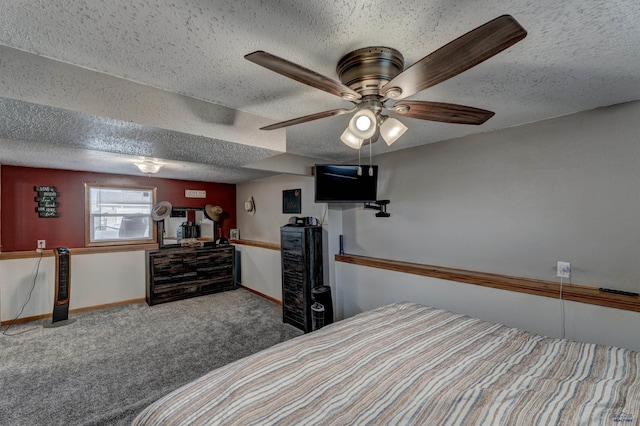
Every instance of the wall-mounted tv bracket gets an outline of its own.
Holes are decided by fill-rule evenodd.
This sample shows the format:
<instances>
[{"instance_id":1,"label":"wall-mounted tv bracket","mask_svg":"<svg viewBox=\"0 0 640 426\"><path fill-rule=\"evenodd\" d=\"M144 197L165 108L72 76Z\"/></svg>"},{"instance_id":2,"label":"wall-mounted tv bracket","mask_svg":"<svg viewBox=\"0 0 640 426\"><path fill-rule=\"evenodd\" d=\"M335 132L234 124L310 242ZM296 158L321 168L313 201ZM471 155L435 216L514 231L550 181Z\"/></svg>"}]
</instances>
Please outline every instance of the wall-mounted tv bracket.
<instances>
[{"instance_id":1,"label":"wall-mounted tv bracket","mask_svg":"<svg viewBox=\"0 0 640 426\"><path fill-rule=\"evenodd\" d=\"M368 202L364 203L364 208L371 209L379 210L380 211L374 215L377 217L390 217L390 213L387 213L386 209L386 205L390 203L390 200L377 200L373 202Z\"/></svg>"}]
</instances>

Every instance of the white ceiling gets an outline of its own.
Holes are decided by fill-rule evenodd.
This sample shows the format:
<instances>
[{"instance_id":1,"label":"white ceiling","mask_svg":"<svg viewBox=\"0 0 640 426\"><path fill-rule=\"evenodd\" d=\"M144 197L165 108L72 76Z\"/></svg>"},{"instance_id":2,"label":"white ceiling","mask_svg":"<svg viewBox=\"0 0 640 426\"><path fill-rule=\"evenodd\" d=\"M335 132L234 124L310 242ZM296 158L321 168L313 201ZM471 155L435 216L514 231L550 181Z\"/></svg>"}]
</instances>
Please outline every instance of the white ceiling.
<instances>
[{"instance_id":1,"label":"white ceiling","mask_svg":"<svg viewBox=\"0 0 640 426\"><path fill-rule=\"evenodd\" d=\"M500 15L512 14L528 32L527 38L472 69L411 97L416 100L449 102L496 111L496 115L480 127L402 119L410 130L390 148L379 142L372 147L375 154L498 129L618 103L640 99L640 2L636 0L440 1L419 0L397 1L137 0L0 0L0 164L137 174L131 162L141 157L153 157L166 164L157 176L234 183L270 175L269 161L286 152L289 163L301 156L342 163L358 156L338 140L350 116L327 118L274 131L259 131L260 126L318 112L352 105L340 98L293 81L243 59L244 54L263 49L338 81L335 66L342 55L361 47L381 45L401 50L407 67L450 41Z\"/></svg>"}]
</instances>

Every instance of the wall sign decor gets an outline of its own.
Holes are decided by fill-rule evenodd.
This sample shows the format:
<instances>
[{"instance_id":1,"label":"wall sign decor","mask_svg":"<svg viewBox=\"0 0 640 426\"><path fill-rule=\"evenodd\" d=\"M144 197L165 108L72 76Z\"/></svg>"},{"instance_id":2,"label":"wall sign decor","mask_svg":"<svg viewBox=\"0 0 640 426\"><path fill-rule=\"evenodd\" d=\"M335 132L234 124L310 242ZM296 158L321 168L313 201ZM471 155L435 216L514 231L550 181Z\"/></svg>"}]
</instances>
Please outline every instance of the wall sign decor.
<instances>
[{"instance_id":1,"label":"wall sign decor","mask_svg":"<svg viewBox=\"0 0 640 426\"><path fill-rule=\"evenodd\" d=\"M206 198L206 191L204 190L194 190L186 189L185 192L185 198Z\"/></svg>"},{"instance_id":2,"label":"wall sign decor","mask_svg":"<svg viewBox=\"0 0 640 426\"><path fill-rule=\"evenodd\" d=\"M55 186L34 186L34 190L37 194L35 201L39 203L35 210L41 218L58 218L60 215L56 208L60 205L57 201L57 197L60 195L57 191Z\"/></svg>"},{"instance_id":3,"label":"wall sign decor","mask_svg":"<svg viewBox=\"0 0 640 426\"><path fill-rule=\"evenodd\" d=\"M283 190L283 204L282 213L294 213L301 214L301 189L293 189L291 190Z\"/></svg>"}]
</instances>

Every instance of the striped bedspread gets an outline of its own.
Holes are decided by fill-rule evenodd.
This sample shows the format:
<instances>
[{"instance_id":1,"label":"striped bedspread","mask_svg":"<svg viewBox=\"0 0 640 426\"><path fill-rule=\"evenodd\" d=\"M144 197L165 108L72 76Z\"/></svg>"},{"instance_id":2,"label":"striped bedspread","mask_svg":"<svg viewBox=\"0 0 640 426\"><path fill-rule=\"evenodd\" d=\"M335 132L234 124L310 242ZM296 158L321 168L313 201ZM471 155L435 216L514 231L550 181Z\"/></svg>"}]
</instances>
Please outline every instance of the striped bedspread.
<instances>
[{"instance_id":1,"label":"striped bedspread","mask_svg":"<svg viewBox=\"0 0 640 426\"><path fill-rule=\"evenodd\" d=\"M412 303L398 303L372 310L278 345L218 369L160 399L140 413L133 425L250 425L279 424L324 425L379 424L460 425L640 425L640 353L618 348L551 338Z\"/></svg>"}]
</instances>

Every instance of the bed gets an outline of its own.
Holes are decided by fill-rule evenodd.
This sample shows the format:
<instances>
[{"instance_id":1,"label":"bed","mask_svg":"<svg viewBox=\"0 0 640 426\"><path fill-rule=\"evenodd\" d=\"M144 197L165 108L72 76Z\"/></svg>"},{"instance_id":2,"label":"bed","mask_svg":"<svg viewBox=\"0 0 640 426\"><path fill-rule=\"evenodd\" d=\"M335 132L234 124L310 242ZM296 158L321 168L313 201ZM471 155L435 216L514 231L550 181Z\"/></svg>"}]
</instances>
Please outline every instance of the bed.
<instances>
[{"instance_id":1,"label":"bed","mask_svg":"<svg viewBox=\"0 0 640 426\"><path fill-rule=\"evenodd\" d=\"M137 426L219 424L231 425L272 424L338 425L364 424L479 425L574 425L635 424L640 421L640 353L620 348L551 338L413 303L396 303L363 313L275 346L220 368L158 400L140 413L133 424Z\"/></svg>"}]
</instances>

